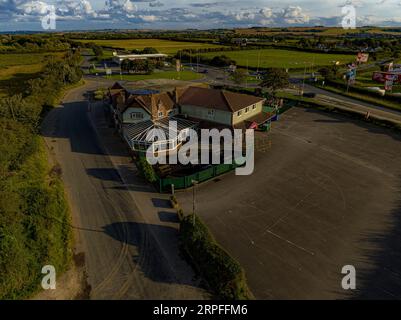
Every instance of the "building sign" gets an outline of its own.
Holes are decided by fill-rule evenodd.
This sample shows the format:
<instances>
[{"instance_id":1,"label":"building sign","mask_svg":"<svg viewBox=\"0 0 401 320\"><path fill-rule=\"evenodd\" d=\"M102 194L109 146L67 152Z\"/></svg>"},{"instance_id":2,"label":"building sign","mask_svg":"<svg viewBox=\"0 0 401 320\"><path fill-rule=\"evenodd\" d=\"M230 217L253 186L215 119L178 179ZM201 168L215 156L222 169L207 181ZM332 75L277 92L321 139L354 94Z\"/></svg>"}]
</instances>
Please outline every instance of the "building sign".
<instances>
[{"instance_id":1,"label":"building sign","mask_svg":"<svg viewBox=\"0 0 401 320\"><path fill-rule=\"evenodd\" d=\"M369 54L367 53L360 53L362 52L358 53L357 58L357 62L360 63L367 63L369 58Z\"/></svg>"},{"instance_id":2,"label":"building sign","mask_svg":"<svg viewBox=\"0 0 401 320\"><path fill-rule=\"evenodd\" d=\"M372 76L372 80L381 83L385 83L386 81L390 81L398 83L401 83L401 73L383 72L374 72Z\"/></svg>"},{"instance_id":3,"label":"building sign","mask_svg":"<svg viewBox=\"0 0 401 320\"><path fill-rule=\"evenodd\" d=\"M345 75L347 80L349 84L354 84L356 79L356 65L354 64L350 64L352 65L348 65L348 69Z\"/></svg>"},{"instance_id":4,"label":"building sign","mask_svg":"<svg viewBox=\"0 0 401 320\"><path fill-rule=\"evenodd\" d=\"M385 84L385 90L388 91L392 91L393 85L393 81L386 81Z\"/></svg>"}]
</instances>

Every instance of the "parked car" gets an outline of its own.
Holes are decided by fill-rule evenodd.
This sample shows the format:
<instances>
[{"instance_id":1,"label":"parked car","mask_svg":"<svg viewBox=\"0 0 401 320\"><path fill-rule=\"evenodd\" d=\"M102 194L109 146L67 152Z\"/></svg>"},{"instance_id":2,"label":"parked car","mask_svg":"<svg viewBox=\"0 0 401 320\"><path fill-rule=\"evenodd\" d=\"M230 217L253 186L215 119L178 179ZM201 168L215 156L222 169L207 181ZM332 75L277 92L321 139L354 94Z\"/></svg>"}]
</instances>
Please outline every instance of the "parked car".
<instances>
[{"instance_id":1,"label":"parked car","mask_svg":"<svg viewBox=\"0 0 401 320\"><path fill-rule=\"evenodd\" d=\"M303 93L303 97L310 98L314 98L316 97L316 93L310 92L306 92L308 93Z\"/></svg>"}]
</instances>

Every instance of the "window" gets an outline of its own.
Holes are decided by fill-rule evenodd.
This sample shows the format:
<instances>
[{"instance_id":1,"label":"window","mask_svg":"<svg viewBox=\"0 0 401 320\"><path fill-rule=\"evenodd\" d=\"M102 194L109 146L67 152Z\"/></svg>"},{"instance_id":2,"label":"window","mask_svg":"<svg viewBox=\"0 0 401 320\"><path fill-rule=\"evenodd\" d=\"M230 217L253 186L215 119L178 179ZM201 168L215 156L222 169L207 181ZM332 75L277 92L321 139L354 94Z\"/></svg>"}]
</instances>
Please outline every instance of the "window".
<instances>
[{"instance_id":1,"label":"window","mask_svg":"<svg viewBox=\"0 0 401 320\"><path fill-rule=\"evenodd\" d=\"M163 117L164 114L163 111L158 111L158 116L159 118Z\"/></svg>"},{"instance_id":2,"label":"window","mask_svg":"<svg viewBox=\"0 0 401 320\"><path fill-rule=\"evenodd\" d=\"M245 113L248 113L249 111L249 107L246 107L245 109Z\"/></svg>"},{"instance_id":3,"label":"window","mask_svg":"<svg viewBox=\"0 0 401 320\"><path fill-rule=\"evenodd\" d=\"M241 110L237 112L237 115L239 118L242 114L242 110Z\"/></svg>"},{"instance_id":4,"label":"window","mask_svg":"<svg viewBox=\"0 0 401 320\"><path fill-rule=\"evenodd\" d=\"M143 114L140 112L133 112L131 113L130 114L130 118L132 119L136 119L134 120L139 119L143 119Z\"/></svg>"},{"instance_id":5,"label":"window","mask_svg":"<svg viewBox=\"0 0 401 320\"><path fill-rule=\"evenodd\" d=\"M252 105L252 110L255 110L256 108L256 104Z\"/></svg>"},{"instance_id":6,"label":"window","mask_svg":"<svg viewBox=\"0 0 401 320\"><path fill-rule=\"evenodd\" d=\"M214 109L208 109L208 111L207 115L209 119L214 119L215 111Z\"/></svg>"}]
</instances>

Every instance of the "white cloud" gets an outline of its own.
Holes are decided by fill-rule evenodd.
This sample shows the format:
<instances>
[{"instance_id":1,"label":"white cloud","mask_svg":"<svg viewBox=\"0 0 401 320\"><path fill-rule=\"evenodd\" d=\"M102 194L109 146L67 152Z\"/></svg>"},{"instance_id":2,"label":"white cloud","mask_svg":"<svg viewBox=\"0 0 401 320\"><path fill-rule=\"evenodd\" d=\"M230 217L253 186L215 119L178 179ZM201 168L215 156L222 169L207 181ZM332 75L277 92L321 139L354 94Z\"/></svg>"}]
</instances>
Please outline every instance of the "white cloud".
<instances>
[{"instance_id":1,"label":"white cloud","mask_svg":"<svg viewBox=\"0 0 401 320\"><path fill-rule=\"evenodd\" d=\"M21 10L23 15L31 15L35 16L39 15L43 15L47 14L49 9L49 5L47 3L40 1L28 1L30 2L21 3L21 4L17 6L17 9Z\"/></svg>"},{"instance_id":2,"label":"white cloud","mask_svg":"<svg viewBox=\"0 0 401 320\"><path fill-rule=\"evenodd\" d=\"M267 7L260 9L259 13L265 18L272 18L273 16L273 10L270 8Z\"/></svg>"},{"instance_id":3,"label":"white cloud","mask_svg":"<svg viewBox=\"0 0 401 320\"><path fill-rule=\"evenodd\" d=\"M290 24L304 24L309 22L310 18L307 14L304 13L302 8L298 6L288 6L288 7L282 10L281 18L285 23Z\"/></svg>"},{"instance_id":4,"label":"white cloud","mask_svg":"<svg viewBox=\"0 0 401 320\"><path fill-rule=\"evenodd\" d=\"M125 11L129 13L131 13L137 11L137 7L134 3L129 0L126 0L123 5L124 6L122 6Z\"/></svg>"},{"instance_id":5,"label":"white cloud","mask_svg":"<svg viewBox=\"0 0 401 320\"><path fill-rule=\"evenodd\" d=\"M154 15L139 15L138 17L144 21L145 22L154 22L159 20L159 17L158 17Z\"/></svg>"},{"instance_id":6,"label":"white cloud","mask_svg":"<svg viewBox=\"0 0 401 320\"><path fill-rule=\"evenodd\" d=\"M290 0L270 0L268 7L265 0L175 0L0 0L0 29L13 21L28 21L40 28L38 16L47 14L47 4L55 4L58 19L65 20L80 20L81 25L88 25L89 29L93 20L109 21L119 27L124 27L128 24L134 24L139 28L144 24L152 23L159 28L179 27L186 28L208 28L242 26L277 26L314 25L318 24L327 25L337 25L341 18L340 6L346 4L352 4L358 8L358 25L368 24L373 25L400 25L398 17L401 16L401 0L346 0L326 1L312 0L298 1L297 5L293 5ZM326 17L319 16L322 12L326 12Z\"/></svg>"}]
</instances>

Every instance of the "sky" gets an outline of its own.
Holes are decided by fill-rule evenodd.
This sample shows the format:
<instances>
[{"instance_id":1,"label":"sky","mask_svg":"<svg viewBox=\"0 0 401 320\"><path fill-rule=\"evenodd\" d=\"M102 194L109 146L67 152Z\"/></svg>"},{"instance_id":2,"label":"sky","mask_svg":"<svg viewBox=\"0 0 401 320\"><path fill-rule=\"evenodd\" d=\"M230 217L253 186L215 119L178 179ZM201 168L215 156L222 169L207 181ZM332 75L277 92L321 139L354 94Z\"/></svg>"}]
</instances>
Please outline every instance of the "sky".
<instances>
[{"instance_id":1,"label":"sky","mask_svg":"<svg viewBox=\"0 0 401 320\"><path fill-rule=\"evenodd\" d=\"M71 30L116 29L208 29L258 26L273 27L322 25L327 26L340 26L344 16L342 8L348 5L354 6L356 11L356 26L370 25L383 26L401 26L401 0L300 0L296 1L236 0L0 0L0 31L18 31L22 30L43 31L50 27L58 31ZM54 17L55 24L45 23L48 17Z\"/></svg>"}]
</instances>

